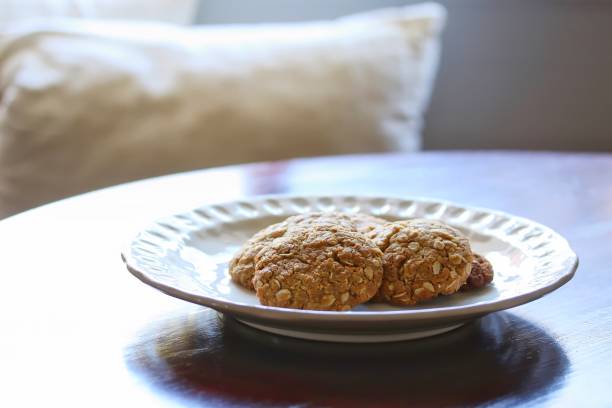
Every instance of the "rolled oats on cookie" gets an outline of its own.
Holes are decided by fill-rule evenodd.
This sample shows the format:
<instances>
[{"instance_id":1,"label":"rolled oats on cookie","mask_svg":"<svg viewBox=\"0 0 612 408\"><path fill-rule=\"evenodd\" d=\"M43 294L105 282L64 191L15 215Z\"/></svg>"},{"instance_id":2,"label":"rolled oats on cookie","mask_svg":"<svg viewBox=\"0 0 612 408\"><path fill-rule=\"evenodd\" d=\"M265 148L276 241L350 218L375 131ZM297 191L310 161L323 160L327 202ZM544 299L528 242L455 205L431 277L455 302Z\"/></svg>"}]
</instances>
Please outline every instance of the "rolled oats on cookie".
<instances>
[{"instance_id":1,"label":"rolled oats on cookie","mask_svg":"<svg viewBox=\"0 0 612 408\"><path fill-rule=\"evenodd\" d=\"M411 305L434 298L439 295L448 295L456 292L466 281L471 271L473 257L468 240L459 231L441 222L419 219L388 223L373 230L368 235L383 252L384 274L380 289L375 299L398 305Z\"/></svg>"},{"instance_id":2,"label":"rolled oats on cookie","mask_svg":"<svg viewBox=\"0 0 612 408\"><path fill-rule=\"evenodd\" d=\"M256 255L276 239L285 236L289 230L322 226L340 226L351 230L365 233L373 230L376 226L384 224L385 220L366 214L347 214L335 212L313 212L291 216L284 221L270 226L258 232L244 244L231 260L229 266L229 272L231 279L235 282L248 289L253 290L254 260Z\"/></svg>"},{"instance_id":3,"label":"rolled oats on cookie","mask_svg":"<svg viewBox=\"0 0 612 408\"><path fill-rule=\"evenodd\" d=\"M311 228L293 229L284 236L274 241L256 256L255 275L253 281L257 296L263 305L300 309L344 311L369 300L376 294L381 283L383 272L381 251L375 244L361 233L345 227L316 226Z\"/></svg>"},{"instance_id":4,"label":"rolled oats on cookie","mask_svg":"<svg viewBox=\"0 0 612 408\"><path fill-rule=\"evenodd\" d=\"M254 260L256 255L270 243L277 238L283 237L289 228L287 220L279 223L271 225L253 235L238 251L233 257L229 264L229 275L233 281L250 290L254 290L252 282L254 271Z\"/></svg>"}]
</instances>

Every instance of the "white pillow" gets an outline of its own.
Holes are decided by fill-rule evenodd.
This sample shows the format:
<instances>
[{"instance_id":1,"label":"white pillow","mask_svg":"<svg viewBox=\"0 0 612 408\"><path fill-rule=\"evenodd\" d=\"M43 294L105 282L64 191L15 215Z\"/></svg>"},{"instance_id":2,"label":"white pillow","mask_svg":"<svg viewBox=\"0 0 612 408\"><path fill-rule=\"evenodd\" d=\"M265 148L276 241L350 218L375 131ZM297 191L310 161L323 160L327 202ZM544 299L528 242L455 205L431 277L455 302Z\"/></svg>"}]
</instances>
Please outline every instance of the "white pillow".
<instances>
[{"instance_id":1,"label":"white pillow","mask_svg":"<svg viewBox=\"0 0 612 408\"><path fill-rule=\"evenodd\" d=\"M9 25L0 33L0 217L50 200L125 181L208 166L306 156L398 150L411 151L419 148L421 123L437 64L444 10L434 3L362 14L327 22L185 28L151 23L87 22L70 20L50 22L32 21Z\"/></svg>"},{"instance_id":2,"label":"white pillow","mask_svg":"<svg viewBox=\"0 0 612 408\"><path fill-rule=\"evenodd\" d=\"M10 22L37 17L67 17L90 18L156 20L181 24L189 24L193 23L197 10L198 0L0 0L0 23Z\"/></svg>"}]
</instances>

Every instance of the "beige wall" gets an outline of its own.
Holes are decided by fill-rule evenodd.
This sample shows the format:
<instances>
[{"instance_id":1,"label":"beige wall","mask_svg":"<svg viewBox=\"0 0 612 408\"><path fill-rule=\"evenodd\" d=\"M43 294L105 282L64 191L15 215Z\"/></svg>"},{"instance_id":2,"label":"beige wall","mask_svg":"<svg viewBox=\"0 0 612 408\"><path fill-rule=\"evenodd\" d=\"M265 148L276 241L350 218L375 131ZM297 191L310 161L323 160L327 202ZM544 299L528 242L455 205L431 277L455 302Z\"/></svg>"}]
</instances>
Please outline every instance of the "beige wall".
<instances>
[{"instance_id":1,"label":"beige wall","mask_svg":"<svg viewBox=\"0 0 612 408\"><path fill-rule=\"evenodd\" d=\"M612 151L612 1L604 0L447 0L439 2L447 7L449 14L448 25L444 35L443 57L425 129L425 147L429 149L498 148ZM202 0L199 23L216 23L270 21L288 21L325 18L383 6L407 4L415 2L391 0Z\"/></svg>"}]
</instances>

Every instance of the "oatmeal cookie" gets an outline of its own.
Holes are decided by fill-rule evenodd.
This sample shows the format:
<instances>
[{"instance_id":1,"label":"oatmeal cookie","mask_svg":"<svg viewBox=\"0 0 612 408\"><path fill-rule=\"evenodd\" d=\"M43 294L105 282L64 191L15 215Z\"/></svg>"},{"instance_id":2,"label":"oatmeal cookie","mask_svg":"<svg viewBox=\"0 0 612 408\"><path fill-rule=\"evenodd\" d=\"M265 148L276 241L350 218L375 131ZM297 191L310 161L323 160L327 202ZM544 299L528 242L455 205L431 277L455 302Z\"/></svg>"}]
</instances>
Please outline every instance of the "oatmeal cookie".
<instances>
[{"instance_id":1,"label":"oatmeal cookie","mask_svg":"<svg viewBox=\"0 0 612 408\"><path fill-rule=\"evenodd\" d=\"M271 225L257 233L245 243L241 249L234 255L229 264L229 274L233 281L250 290L254 290L252 281L254 274L254 259L258 253L276 239L284 236L290 229L315 227L320 226L341 226L352 230L366 233L373 230L376 226L384 224L385 220L365 214L349 214L334 212L315 212L291 216L282 222Z\"/></svg>"},{"instance_id":2,"label":"oatmeal cookie","mask_svg":"<svg viewBox=\"0 0 612 408\"><path fill-rule=\"evenodd\" d=\"M471 271L473 257L468 240L459 231L441 222L418 219L388 223L371 231L368 235L383 252L384 275L381 287L375 299L399 305L412 305L442 295L448 295L456 292L465 282Z\"/></svg>"},{"instance_id":3,"label":"oatmeal cookie","mask_svg":"<svg viewBox=\"0 0 612 408\"><path fill-rule=\"evenodd\" d=\"M492 264L488 260L479 254L473 253L474 258L472 262L472 268L469 276L466 282L461 289L466 290L474 289L483 287L487 285L492 282L494 275Z\"/></svg>"},{"instance_id":4,"label":"oatmeal cookie","mask_svg":"<svg viewBox=\"0 0 612 408\"><path fill-rule=\"evenodd\" d=\"M288 229L289 225L286 220L279 223L271 225L253 235L237 252L230 261L228 270L230 276L233 281L250 290L254 290L252 282L254 271L254 261L255 257L258 253L275 239L284 236Z\"/></svg>"},{"instance_id":5,"label":"oatmeal cookie","mask_svg":"<svg viewBox=\"0 0 612 408\"><path fill-rule=\"evenodd\" d=\"M255 275L253 281L257 296L263 305L300 309L344 311L369 300L375 295L381 283L383 273L382 260L382 253L374 243L359 232L343 227L334 227L317 226L305 229L293 229L284 237L276 240L256 256Z\"/></svg>"}]
</instances>

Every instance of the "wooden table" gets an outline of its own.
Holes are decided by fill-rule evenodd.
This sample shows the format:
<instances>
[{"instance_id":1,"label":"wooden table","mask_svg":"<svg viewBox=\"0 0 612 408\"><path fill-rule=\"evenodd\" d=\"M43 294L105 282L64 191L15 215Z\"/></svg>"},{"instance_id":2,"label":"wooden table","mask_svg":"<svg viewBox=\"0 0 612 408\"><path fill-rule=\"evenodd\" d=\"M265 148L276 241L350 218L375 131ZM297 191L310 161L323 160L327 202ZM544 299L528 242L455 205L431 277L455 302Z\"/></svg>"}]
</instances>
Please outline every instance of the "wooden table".
<instances>
[{"instance_id":1,"label":"wooden table","mask_svg":"<svg viewBox=\"0 0 612 408\"><path fill-rule=\"evenodd\" d=\"M114 407L227 406L457 406L492 405L612 406L612 261L612 155L459 152L329 158L229 167L177 175L128 184L65 200L0 221L0 406ZM535 302L486 317L453 332L425 340L377 345L347 345L309 342L273 336L219 318L213 311L168 297L140 283L125 270L119 256L121 245L152 219L209 202L267 193L349 193L428 196L512 212L547 224L567 237L582 260L575 278L559 290Z\"/></svg>"}]
</instances>

